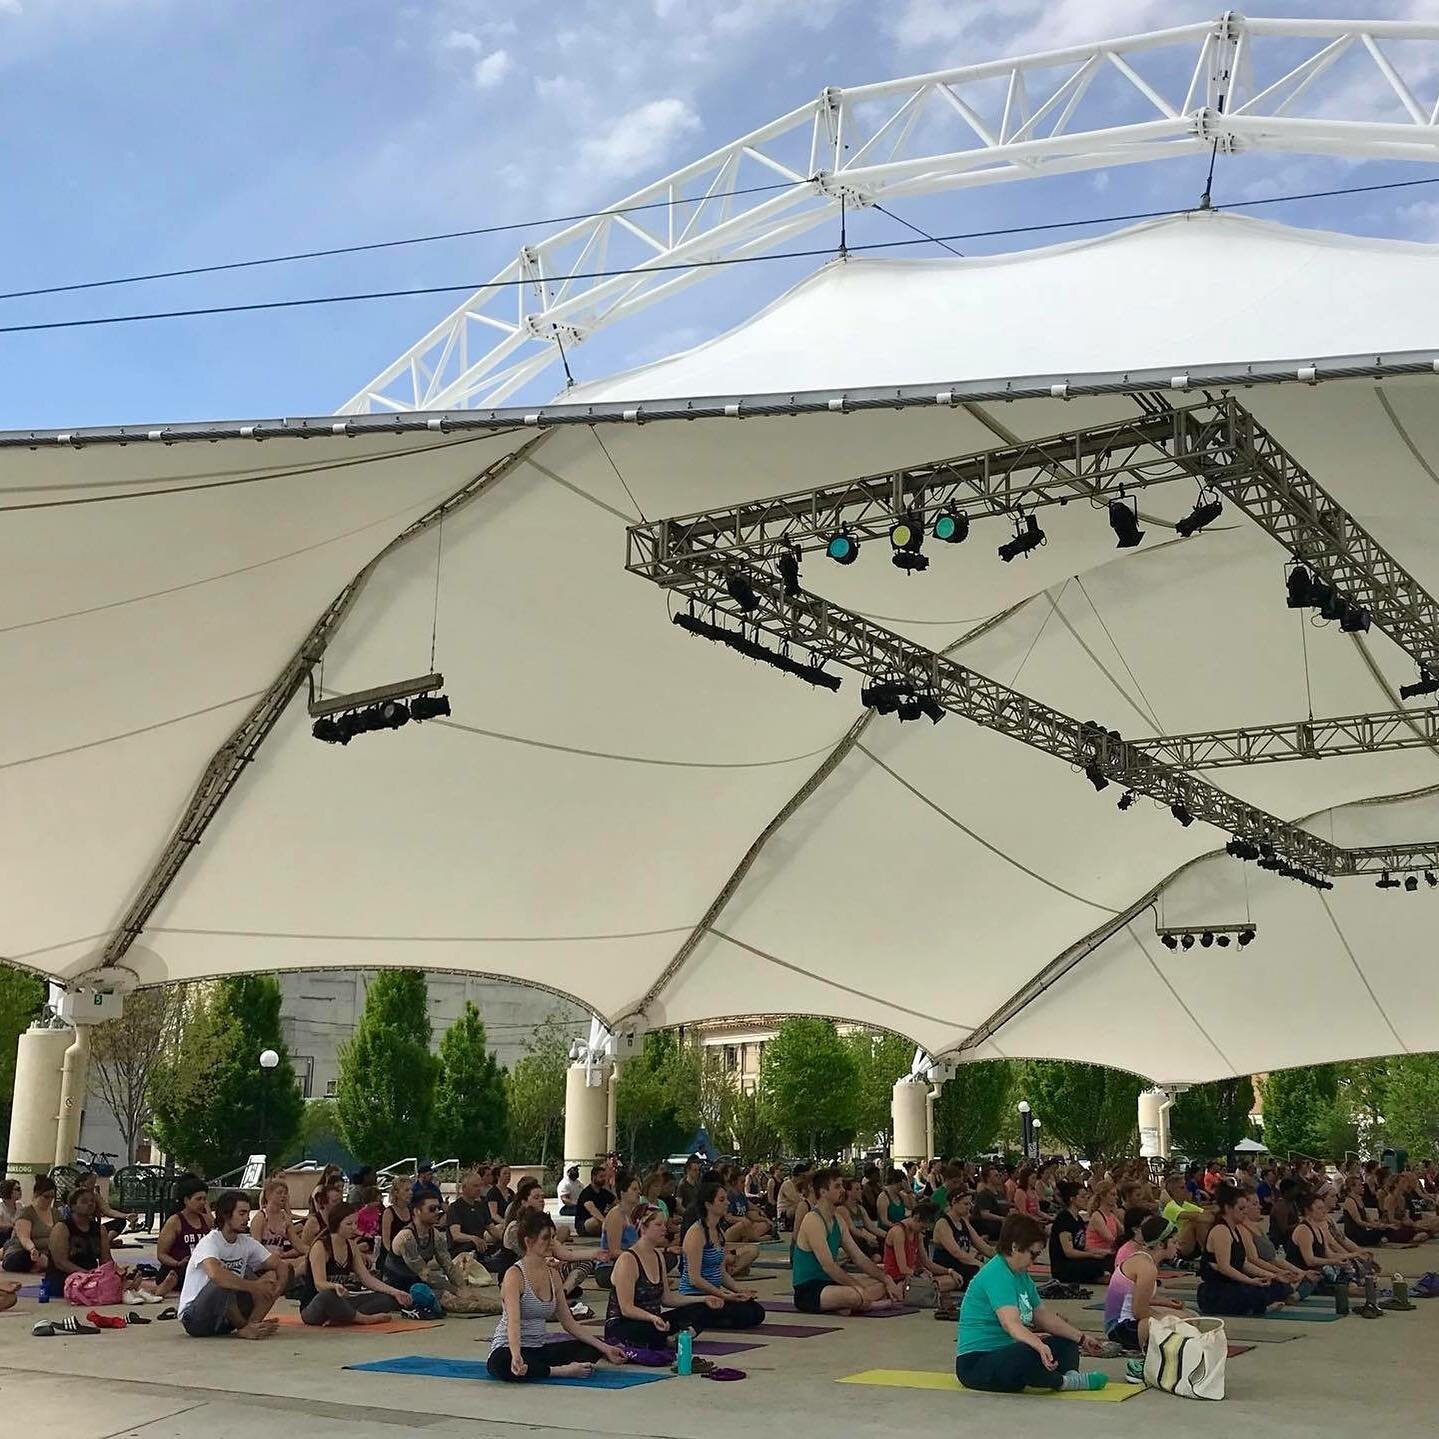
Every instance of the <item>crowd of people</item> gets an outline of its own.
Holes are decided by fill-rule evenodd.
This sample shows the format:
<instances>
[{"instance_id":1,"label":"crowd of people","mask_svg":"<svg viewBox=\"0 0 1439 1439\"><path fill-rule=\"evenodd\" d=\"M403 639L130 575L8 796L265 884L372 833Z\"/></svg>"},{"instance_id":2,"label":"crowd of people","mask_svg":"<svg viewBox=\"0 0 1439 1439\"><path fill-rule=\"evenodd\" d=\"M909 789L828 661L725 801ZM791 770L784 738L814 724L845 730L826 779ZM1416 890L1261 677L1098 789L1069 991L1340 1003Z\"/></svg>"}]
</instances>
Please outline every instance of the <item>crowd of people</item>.
<instances>
[{"instance_id":1,"label":"crowd of people","mask_svg":"<svg viewBox=\"0 0 1439 1439\"><path fill-rule=\"evenodd\" d=\"M299 1217L286 1181L269 1179L255 1204L240 1190L211 1198L202 1178L181 1176L150 1265L119 1267L111 1250L126 1222L88 1174L61 1200L50 1177L36 1177L28 1204L13 1180L0 1185L0 1264L7 1275L36 1277L58 1295L71 1277L114 1267L127 1303L166 1302L188 1336L263 1339L275 1331L272 1308L283 1295L295 1299L306 1326L347 1326L450 1313L496 1314L487 1368L511 1383L587 1374L596 1362L669 1363L681 1333L754 1330L767 1319L759 1294L744 1282L766 1239L787 1240L794 1309L804 1314L853 1314L906 1304L925 1306L957 1325L955 1375L969 1389L1102 1388L1107 1376L1082 1366L1083 1357L1131 1356L1126 1376L1138 1381L1156 1314L1249 1316L1325 1294L1367 1318L1396 1306L1376 1289L1380 1247L1424 1244L1439 1231L1439 1173L1354 1161L1336 1172L1306 1159L1290 1164L1193 1165L1157 1180L1146 1160L1093 1168L1056 1159L1013 1165L935 1161L901 1167L741 1166L692 1157L678 1176L662 1164L640 1173L610 1156L582 1176L572 1167L558 1186L559 1223L549 1214L540 1182L495 1163L465 1170L447 1201L428 1159L381 1190L373 1170L321 1172ZM1103 1333L1084 1333L1055 1310L1055 1300L1090 1296L1089 1286L1104 1286ZM587 1283L605 1295L602 1321L583 1295ZM0 1286L0 1309L14 1305L14 1282Z\"/></svg>"}]
</instances>

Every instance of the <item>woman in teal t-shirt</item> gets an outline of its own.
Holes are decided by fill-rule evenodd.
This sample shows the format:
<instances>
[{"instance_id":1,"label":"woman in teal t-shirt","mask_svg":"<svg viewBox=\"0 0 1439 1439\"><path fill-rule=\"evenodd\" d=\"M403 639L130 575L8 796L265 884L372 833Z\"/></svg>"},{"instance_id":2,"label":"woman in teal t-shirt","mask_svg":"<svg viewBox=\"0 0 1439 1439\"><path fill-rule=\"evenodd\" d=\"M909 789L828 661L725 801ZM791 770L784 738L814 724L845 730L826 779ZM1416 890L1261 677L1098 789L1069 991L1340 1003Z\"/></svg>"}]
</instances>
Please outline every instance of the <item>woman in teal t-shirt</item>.
<instances>
[{"instance_id":1,"label":"woman in teal t-shirt","mask_svg":"<svg viewBox=\"0 0 1439 1439\"><path fill-rule=\"evenodd\" d=\"M955 1375L965 1388L1011 1393L1030 1388L1080 1390L1105 1388L1108 1376L1096 1371L1080 1372L1080 1353L1095 1356L1103 1351L1096 1337L1083 1334L1043 1304L1028 1270L1045 1251L1044 1226L1028 1215L1012 1214L1003 1222L996 1255L979 1270L966 1289L960 1311Z\"/></svg>"}]
</instances>

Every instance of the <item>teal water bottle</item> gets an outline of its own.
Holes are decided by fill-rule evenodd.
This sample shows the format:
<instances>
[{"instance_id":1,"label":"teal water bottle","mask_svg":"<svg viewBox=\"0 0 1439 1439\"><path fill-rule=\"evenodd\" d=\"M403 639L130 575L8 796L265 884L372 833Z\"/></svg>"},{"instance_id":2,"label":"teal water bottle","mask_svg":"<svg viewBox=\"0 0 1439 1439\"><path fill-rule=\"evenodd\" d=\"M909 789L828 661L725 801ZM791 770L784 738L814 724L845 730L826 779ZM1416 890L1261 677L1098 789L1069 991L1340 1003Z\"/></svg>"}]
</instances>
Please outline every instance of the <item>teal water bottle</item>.
<instances>
[{"instance_id":1,"label":"teal water bottle","mask_svg":"<svg viewBox=\"0 0 1439 1439\"><path fill-rule=\"evenodd\" d=\"M677 1345L678 1360L677 1365L677 1373L681 1376L688 1376L692 1374L693 1349L693 1339L690 1330L682 1330L678 1336Z\"/></svg>"}]
</instances>

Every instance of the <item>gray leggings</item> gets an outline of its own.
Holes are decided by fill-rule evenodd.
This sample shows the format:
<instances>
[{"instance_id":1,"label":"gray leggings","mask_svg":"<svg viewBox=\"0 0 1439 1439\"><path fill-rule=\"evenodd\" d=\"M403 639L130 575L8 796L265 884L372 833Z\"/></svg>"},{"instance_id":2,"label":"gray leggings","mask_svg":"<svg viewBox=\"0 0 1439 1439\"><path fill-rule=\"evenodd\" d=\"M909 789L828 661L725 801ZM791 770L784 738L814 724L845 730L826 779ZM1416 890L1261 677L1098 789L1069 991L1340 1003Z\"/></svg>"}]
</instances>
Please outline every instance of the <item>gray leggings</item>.
<instances>
[{"instance_id":1,"label":"gray leggings","mask_svg":"<svg viewBox=\"0 0 1439 1439\"><path fill-rule=\"evenodd\" d=\"M397 1312L400 1306L392 1296L368 1291L359 1295L347 1295L334 1290L323 1290L301 1308L301 1319L306 1325L321 1326L326 1324L343 1325L355 1324L357 1315L371 1315Z\"/></svg>"}]
</instances>

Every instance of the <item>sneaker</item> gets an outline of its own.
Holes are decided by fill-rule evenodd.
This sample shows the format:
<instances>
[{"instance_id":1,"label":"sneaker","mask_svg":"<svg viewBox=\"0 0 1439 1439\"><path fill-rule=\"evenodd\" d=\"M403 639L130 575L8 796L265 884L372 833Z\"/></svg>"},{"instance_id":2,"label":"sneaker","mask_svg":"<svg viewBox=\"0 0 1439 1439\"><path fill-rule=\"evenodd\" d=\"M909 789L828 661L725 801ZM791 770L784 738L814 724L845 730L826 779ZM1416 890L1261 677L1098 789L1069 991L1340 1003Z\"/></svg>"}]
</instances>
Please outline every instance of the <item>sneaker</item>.
<instances>
[{"instance_id":1,"label":"sneaker","mask_svg":"<svg viewBox=\"0 0 1439 1439\"><path fill-rule=\"evenodd\" d=\"M1367 1303L1351 1310L1351 1313L1359 1317L1367 1319L1375 1319L1383 1317L1384 1311L1375 1304Z\"/></svg>"},{"instance_id":2,"label":"sneaker","mask_svg":"<svg viewBox=\"0 0 1439 1439\"><path fill-rule=\"evenodd\" d=\"M1144 1373L1144 1361L1140 1359L1131 1359L1126 1362L1124 1376L1126 1382L1133 1385L1141 1385L1145 1384Z\"/></svg>"},{"instance_id":3,"label":"sneaker","mask_svg":"<svg viewBox=\"0 0 1439 1439\"><path fill-rule=\"evenodd\" d=\"M573 1318L581 1321L588 1320L594 1317L594 1310L587 1304L580 1301L571 1305L570 1311Z\"/></svg>"}]
</instances>

